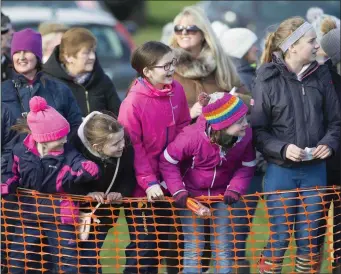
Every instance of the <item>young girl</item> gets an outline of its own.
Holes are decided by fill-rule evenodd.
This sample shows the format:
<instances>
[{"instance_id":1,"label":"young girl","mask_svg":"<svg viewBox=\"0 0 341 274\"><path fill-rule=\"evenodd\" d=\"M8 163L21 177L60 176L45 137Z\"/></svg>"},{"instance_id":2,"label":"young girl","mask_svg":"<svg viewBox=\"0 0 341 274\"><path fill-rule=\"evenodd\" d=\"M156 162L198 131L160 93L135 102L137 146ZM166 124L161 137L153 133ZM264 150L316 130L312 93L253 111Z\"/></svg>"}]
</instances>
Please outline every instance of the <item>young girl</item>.
<instances>
[{"instance_id":1,"label":"young girl","mask_svg":"<svg viewBox=\"0 0 341 274\"><path fill-rule=\"evenodd\" d=\"M316 190L308 191L294 191L298 189L324 187L326 183L326 159L337 151L339 145L340 131L340 108L328 68L324 65L319 66L316 60L316 54L319 48L316 38L316 34L312 26L299 17L293 17L282 22L276 31L268 36L262 58L262 66L258 69L253 92L255 103L251 115L257 149L262 153L269 163L264 180L264 191L274 193L267 195L267 203L271 226L271 235L259 262L259 273L281 273L283 259L290 240L290 232L294 227L297 250L295 272L316 273L319 267L320 249L318 235L319 220L323 217L323 205L320 192Z\"/></svg>"},{"instance_id":2,"label":"young girl","mask_svg":"<svg viewBox=\"0 0 341 274\"><path fill-rule=\"evenodd\" d=\"M211 206L213 210L210 229L210 239L214 261L215 273L230 273L233 260L232 252L233 246L233 240L232 229L230 225L233 221L230 216L225 204L231 205L237 202L241 195L245 194L253 176L255 165L255 151L252 145L252 134L246 119L248 108L239 98L223 92L212 93L208 106L203 105L203 115L199 117L196 123L185 128L165 150L160 161L160 170L168 188L174 199L179 206L185 208L188 197L224 195L224 202L213 202ZM192 213L188 209L184 209L179 211L184 235L184 273L202 273L201 258L205 243L204 238L204 219L192 217Z\"/></svg>"},{"instance_id":3,"label":"young girl","mask_svg":"<svg viewBox=\"0 0 341 274\"><path fill-rule=\"evenodd\" d=\"M80 263L82 266L81 273L102 273L99 254L109 230L115 225L120 212L119 208L122 204L110 204L123 198L121 197L131 197L133 191L136 185L136 180L133 165L133 159L134 155L132 146L125 143L125 137L123 127L110 115L96 111L94 111L85 118L78 130L78 137L75 143L76 148L88 159L94 162L99 166L100 172L100 180L79 186L77 193L87 195L96 200L96 203L92 203L91 208L94 209L98 203L103 203L95 212L96 218L101 222L95 226L91 224L89 239L80 243L81 250L80 252L81 258ZM118 172L114 182L107 195L104 195L112 181L118 164ZM90 204L84 204L82 210L90 212Z\"/></svg>"},{"instance_id":4,"label":"young girl","mask_svg":"<svg viewBox=\"0 0 341 274\"><path fill-rule=\"evenodd\" d=\"M49 106L44 98L36 96L31 99L29 104L30 108L27 118L28 127L23 124L15 126L17 130L26 130L29 134L22 143L18 143L13 149L11 160L7 169L8 175L3 175L2 195L15 192L16 186L45 193L68 193L74 184L80 184L94 180L98 175L98 168L96 164L86 159L74 149L66 145L66 137L70 130L70 126L66 119L53 108ZM36 245L42 246L42 238L47 236L49 252L53 255L53 263L61 269L55 271L73 274L79 272L77 267L78 263L77 259L76 236L74 224L77 220L77 208L74 203L62 198L54 200L43 198L36 199L27 195L18 196L22 221L15 229L15 233L9 246L8 263L9 273L30 273L25 271L29 266L34 274L43 272L42 258L36 260ZM40 254L46 252L45 248L41 248ZM38 204L43 205L38 208Z\"/></svg>"},{"instance_id":5,"label":"young girl","mask_svg":"<svg viewBox=\"0 0 341 274\"><path fill-rule=\"evenodd\" d=\"M159 157L164 149L186 125L190 123L190 117L186 99L182 86L177 82L173 80L176 62L171 48L159 42L147 42L135 50L132 56L131 63L140 76L132 85L127 97L121 105L118 121L124 126L129 135L135 151L134 165L138 184L133 193L134 197L147 197L149 202L162 199L169 192L161 184L162 180L159 169ZM155 229L152 225L141 226L135 226L131 216L128 220L130 233L135 236L131 238L132 242L127 248L126 254L128 258L125 273L158 273L158 254L157 250ZM134 217L134 222L143 224L147 218L153 225L152 214L165 217L154 218L159 225L155 228L161 233L157 237L166 237L170 227L169 222L173 221L171 210L163 210L159 208L171 208L170 203L160 202L153 205L159 209L151 211L151 203L131 205L137 209L132 212L128 210L126 216L138 215L141 219ZM167 244L167 237L159 245L162 257ZM138 253L141 259L137 261L136 249L142 249ZM136 232L140 240L136 242ZM166 264L178 264L178 261ZM150 217L143 219L143 214ZM136 269L139 263L139 271ZM146 229L149 233L144 233ZM168 256L178 256L173 254Z\"/></svg>"}]
</instances>

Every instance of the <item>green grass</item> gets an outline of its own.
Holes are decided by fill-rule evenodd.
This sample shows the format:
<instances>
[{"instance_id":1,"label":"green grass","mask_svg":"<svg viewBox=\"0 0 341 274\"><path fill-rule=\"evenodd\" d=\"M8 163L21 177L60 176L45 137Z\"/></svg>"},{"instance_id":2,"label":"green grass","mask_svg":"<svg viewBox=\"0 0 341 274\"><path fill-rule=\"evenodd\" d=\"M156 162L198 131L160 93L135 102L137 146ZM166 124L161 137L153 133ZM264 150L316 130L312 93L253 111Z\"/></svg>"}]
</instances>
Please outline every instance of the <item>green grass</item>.
<instances>
[{"instance_id":1,"label":"green grass","mask_svg":"<svg viewBox=\"0 0 341 274\"><path fill-rule=\"evenodd\" d=\"M104 244L101 254L101 262L103 266L103 273L111 274L116 273L123 273L123 266L125 263L125 255L124 250L129 242L129 237L126 223L122 211L117 225L112 229L110 231ZM267 242L269 234L267 214L265 210L265 200L260 200L256 211L251 230L247 243L247 250L246 255L250 260L252 266L256 266L261 251ZM286 254L288 258L284 261L284 265L291 265L283 267L282 273L292 273L293 268L290 266L294 264L294 257L296 249L294 241L291 241L290 247ZM327 253L325 252L325 258L323 264L321 273L330 273L330 266ZM258 273L255 267L252 268L252 273ZM209 272L213 274L213 269ZM326 245L324 250L327 250Z\"/></svg>"},{"instance_id":2,"label":"green grass","mask_svg":"<svg viewBox=\"0 0 341 274\"><path fill-rule=\"evenodd\" d=\"M146 21L146 25L138 29L137 33L133 36L136 45L140 45L148 41L154 40L159 41L161 37L162 29L164 25L173 20L176 15L186 6L193 5L199 1L146 1L147 17Z\"/></svg>"}]
</instances>

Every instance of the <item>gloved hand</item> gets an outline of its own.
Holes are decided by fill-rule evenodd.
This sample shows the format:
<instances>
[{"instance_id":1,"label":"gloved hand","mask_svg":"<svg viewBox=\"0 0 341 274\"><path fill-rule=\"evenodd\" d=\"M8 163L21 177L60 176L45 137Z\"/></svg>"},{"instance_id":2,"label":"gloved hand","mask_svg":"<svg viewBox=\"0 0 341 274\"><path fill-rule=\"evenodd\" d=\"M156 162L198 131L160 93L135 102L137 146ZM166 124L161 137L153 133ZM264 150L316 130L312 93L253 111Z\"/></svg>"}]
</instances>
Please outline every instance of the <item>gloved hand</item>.
<instances>
[{"instance_id":1,"label":"gloved hand","mask_svg":"<svg viewBox=\"0 0 341 274\"><path fill-rule=\"evenodd\" d=\"M237 191L227 189L224 194L224 203L230 205L231 205L239 201L241 195L239 194L241 193L235 192Z\"/></svg>"},{"instance_id":2,"label":"gloved hand","mask_svg":"<svg viewBox=\"0 0 341 274\"><path fill-rule=\"evenodd\" d=\"M16 193L17 187L19 186L17 182L14 182L9 184L3 183L1 185L1 195L13 194Z\"/></svg>"},{"instance_id":3,"label":"gloved hand","mask_svg":"<svg viewBox=\"0 0 341 274\"><path fill-rule=\"evenodd\" d=\"M146 191L147 197L149 202L154 202L154 198L156 200L162 200L164 199L164 195L162 190L159 184L154 184L146 189Z\"/></svg>"},{"instance_id":4,"label":"gloved hand","mask_svg":"<svg viewBox=\"0 0 341 274\"><path fill-rule=\"evenodd\" d=\"M183 191L179 192L174 196L173 197L176 204L178 206L182 208L186 208L186 205L187 199L189 195L187 191Z\"/></svg>"},{"instance_id":5,"label":"gloved hand","mask_svg":"<svg viewBox=\"0 0 341 274\"><path fill-rule=\"evenodd\" d=\"M86 162L82 162L82 168L86 171L92 176L94 176L94 177L98 175L98 167L94 162L90 161L84 161Z\"/></svg>"}]
</instances>

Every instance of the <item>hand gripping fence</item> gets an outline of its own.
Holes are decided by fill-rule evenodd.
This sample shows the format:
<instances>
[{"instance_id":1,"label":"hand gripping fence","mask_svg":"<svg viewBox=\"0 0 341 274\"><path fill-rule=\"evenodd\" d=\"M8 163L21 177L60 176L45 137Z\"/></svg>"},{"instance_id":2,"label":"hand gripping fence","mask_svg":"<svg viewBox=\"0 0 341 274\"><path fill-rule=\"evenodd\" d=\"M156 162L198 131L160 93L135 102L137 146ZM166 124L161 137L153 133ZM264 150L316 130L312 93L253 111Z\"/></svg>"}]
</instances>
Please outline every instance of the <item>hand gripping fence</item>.
<instances>
[{"instance_id":1,"label":"hand gripping fence","mask_svg":"<svg viewBox=\"0 0 341 274\"><path fill-rule=\"evenodd\" d=\"M340 228L341 224L340 187L300 189L278 192L258 193L243 196L239 202L231 206L225 205L222 197L202 197L196 198L212 212L208 218L201 218L188 209L176 207L171 198L151 204L145 199L127 198L115 203L98 205L89 197L70 195L45 194L20 188L16 194L2 197L1 218L1 259L2 273L55 273L167 273L202 273L205 269L210 268L209 273L265 273L331 273L340 261L341 247ZM79 223L78 208L69 208L71 223L62 222L64 214L60 200L67 200L72 204L78 204L82 210L94 213L101 223L93 222L90 227L88 240L80 241L78 229Z\"/></svg>"}]
</instances>

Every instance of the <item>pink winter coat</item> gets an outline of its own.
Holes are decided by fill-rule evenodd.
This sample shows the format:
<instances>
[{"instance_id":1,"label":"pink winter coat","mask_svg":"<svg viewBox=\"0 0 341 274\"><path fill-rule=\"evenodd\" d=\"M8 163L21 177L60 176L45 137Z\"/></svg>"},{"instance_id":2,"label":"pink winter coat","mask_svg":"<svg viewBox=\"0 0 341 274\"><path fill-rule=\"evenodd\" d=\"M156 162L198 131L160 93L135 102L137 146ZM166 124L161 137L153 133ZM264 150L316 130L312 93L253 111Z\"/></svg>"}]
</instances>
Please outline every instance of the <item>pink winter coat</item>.
<instances>
[{"instance_id":1,"label":"pink winter coat","mask_svg":"<svg viewBox=\"0 0 341 274\"><path fill-rule=\"evenodd\" d=\"M206 121L201 115L195 124L186 127L166 149L160 158L160 170L169 190L172 195L187 190L190 196L195 197L203 195L206 196L212 196L223 195L227 188L236 191L242 195L246 193L248 187L254 174L256 164L255 157L255 150L252 145L252 130L248 128L245 136L238 140L234 146L224 156L220 149L220 146L211 143L206 131L207 125Z\"/></svg>"},{"instance_id":2,"label":"pink winter coat","mask_svg":"<svg viewBox=\"0 0 341 274\"><path fill-rule=\"evenodd\" d=\"M159 161L160 155L168 145L185 126L189 125L191 119L184 91L181 85L177 82L173 81L172 86L169 92L161 92L147 83L142 78L138 78L133 85L127 97L122 103L120 108L118 120L124 127L130 138L135 151L134 164L138 185L133 194L134 197L146 197L145 191L151 182L160 182L161 178L159 170Z\"/></svg>"}]
</instances>

